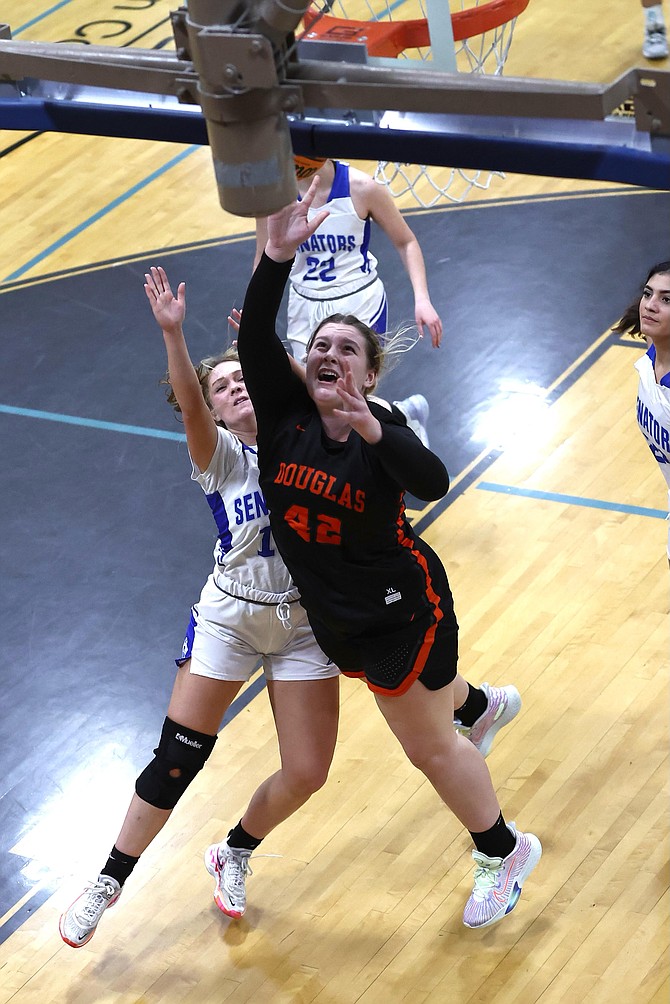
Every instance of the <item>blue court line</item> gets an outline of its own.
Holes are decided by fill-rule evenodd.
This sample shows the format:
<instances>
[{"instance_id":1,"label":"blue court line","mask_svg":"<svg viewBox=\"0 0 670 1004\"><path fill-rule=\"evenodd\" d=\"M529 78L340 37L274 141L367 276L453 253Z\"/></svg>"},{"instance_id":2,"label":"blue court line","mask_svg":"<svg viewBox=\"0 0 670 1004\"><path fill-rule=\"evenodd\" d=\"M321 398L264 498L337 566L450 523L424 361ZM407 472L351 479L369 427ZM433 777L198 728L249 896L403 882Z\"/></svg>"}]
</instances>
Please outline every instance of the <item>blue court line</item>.
<instances>
[{"instance_id":1,"label":"blue court line","mask_svg":"<svg viewBox=\"0 0 670 1004\"><path fill-rule=\"evenodd\" d=\"M182 442L187 442L184 434L154 428L129 425L62 414L0 404L0 413L3 413L44 420L134 435L165 439Z\"/></svg>"},{"instance_id":2,"label":"blue court line","mask_svg":"<svg viewBox=\"0 0 670 1004\"><path fill-rule=\"evenodd\" d=\"M610 502L565 494L535 490L487 482L479 482L476 487L482 490L523 497L558 502L566 504L644 516L666 520L668 513L663 510Z\"/></svg>"},{"instance_id":3,"label":"blue court line","mask_svg":"<svg viewBox=\"0 0 670 1004\"><path fill-rule=\"evenodd\" d=\"M367 19L374 22L382 21L392 14L397 9L404 6L407 0L394 0L394 2L388 5L388 11L384 11L371 17ZM365 18L361 19L365 21Z\"/></svg>"},{"instance_id":4,"label":"blue court line","mask_svg":"<svg viewBox=\"0 0 670 1004\"><path fill-rule=\"evenodd\" d=\"M61 0L61 1L16 29L12 28L12 37L14 38L20 33L45 19L53 13L70 4L73 0Z\"/></svg>"},{"instance_id":5,"label":"blue court line","mask_svg":"<svg viewBox=\"0 0 670 1004\"><path fill-rule=\"evenodd\" d=\"M164 165L133 186L126 192L114 199L107 205L79 224L15 271L6 277L2 282L9 282L18 278L77 236L171 169L195 151L202 148L198 145L193 145L170 160Z\"/></svg>"}]
</instances>

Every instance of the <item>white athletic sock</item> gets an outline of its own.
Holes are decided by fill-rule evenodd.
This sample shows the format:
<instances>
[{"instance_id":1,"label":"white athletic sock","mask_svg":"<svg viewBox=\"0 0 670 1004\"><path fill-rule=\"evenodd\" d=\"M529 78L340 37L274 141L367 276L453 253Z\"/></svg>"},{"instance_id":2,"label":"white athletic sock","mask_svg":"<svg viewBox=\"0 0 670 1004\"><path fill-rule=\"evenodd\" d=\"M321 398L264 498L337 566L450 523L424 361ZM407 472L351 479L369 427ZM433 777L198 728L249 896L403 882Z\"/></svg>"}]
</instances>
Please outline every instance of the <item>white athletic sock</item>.
<instances>
[{"instance_id":1,"label":"white athletic sock","mask_svg":"<svg viewBox=\"0 0 670 1004\"><path fill-rule=\"evenodd\" d=\"M664 18L662 4L658 4L653 6L644 8L645 22L645 28L648 30L653 30L659 27L663 27L665 23Z\"/></svg>"}]
</instances>

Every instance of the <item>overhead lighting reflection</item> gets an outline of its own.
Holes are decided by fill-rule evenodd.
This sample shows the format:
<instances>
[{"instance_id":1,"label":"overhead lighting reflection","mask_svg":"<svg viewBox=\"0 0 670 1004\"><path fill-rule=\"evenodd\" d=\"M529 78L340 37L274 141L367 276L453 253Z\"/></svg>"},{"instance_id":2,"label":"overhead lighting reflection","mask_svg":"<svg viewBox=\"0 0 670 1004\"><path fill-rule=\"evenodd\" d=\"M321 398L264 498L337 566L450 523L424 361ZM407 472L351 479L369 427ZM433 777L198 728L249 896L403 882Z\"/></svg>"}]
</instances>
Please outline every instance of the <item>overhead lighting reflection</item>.
<instances>
[{"instance_id":1,"label":"overhead lighting reflection","mask_svg":"<svg viewBox=\"0 0 670 1004\"><path fill-rule=\"evenodd\" d=\"M74 769L63 786L39 807L39 816L10 851L27 859L21 872L28 881L35 882L61 875L63 869L84 872L99 859L105 857L115 838L132 793L137 769L117 743L108 743L87 759L85 764Z\"/></svg>"},{"instance_id":2,"label":"overhead lighting reflection","mask_svg":"<svg viewBox=\"0 0 670 1004\"><path fill-rule=\"evenodd\" d=\"M472 439L488 448L504 450L534 448L545 442L553 424L546 390L537 384L507 378L499 381L499 390L476 423Z\"/></svg>"}]
</instances>

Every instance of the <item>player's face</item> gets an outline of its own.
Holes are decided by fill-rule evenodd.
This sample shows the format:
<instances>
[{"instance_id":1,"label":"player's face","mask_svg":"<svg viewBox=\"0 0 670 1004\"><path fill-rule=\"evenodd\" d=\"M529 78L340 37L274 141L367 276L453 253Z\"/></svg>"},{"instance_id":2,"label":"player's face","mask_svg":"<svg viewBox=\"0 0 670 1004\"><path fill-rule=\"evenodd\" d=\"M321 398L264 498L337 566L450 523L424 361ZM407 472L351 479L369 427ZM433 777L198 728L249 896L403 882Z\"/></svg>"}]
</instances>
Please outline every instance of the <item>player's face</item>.
<instances>
[{"instance_id":1,"label":"player's face","mask_svg":"<svg viewBox=\"0 0 670 1004\"><path fill-rule=\"evenodd\" d=\"M234 430L241 427L249 428L251 423L255 426L255 415L252 404L247 393L239 361L233 360L228 360L218 364L211 372L209 376L209 391L212 413L215 419L222 421L228 429Z\"/></svg>"},{"instance_id":2,"label":"player's face","mask_svg":"<svg viewBox=\"0 0 670 1004\"><path fill-rule=\"evenodd\" d=\"M327 409L339 407L341 401L336 389L338 380L350 369L357 387L363 392L375 384L375 374L369 365L364 337L357 329L347 324L335 323L325 323L312 342L306 362L306 376L307 388L316 405Z\"/></svg>"},{"instance_id":3,"label":"player's face","mask_svg":"<svg viewBox=\"0 0 670 1004\"><path fill-rule=\"evenodd\" d=\"M643 291L639 306L640 328L641 332L655 342L662 339L670 339L670 273L658 273L650 278Z\"/></svg>"}]
</instances>

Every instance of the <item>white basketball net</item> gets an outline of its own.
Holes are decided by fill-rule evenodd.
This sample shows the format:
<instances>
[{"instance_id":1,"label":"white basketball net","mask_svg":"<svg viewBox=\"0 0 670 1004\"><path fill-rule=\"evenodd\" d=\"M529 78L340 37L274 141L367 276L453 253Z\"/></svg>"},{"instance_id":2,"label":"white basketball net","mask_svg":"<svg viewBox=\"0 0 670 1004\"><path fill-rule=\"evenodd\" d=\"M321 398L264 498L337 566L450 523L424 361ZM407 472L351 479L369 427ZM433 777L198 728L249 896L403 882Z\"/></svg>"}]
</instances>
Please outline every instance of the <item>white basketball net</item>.
<instances>
[{"instance_id":1,"label":"white basketball net","mask_svg":"<svg viewBox=\"0 0 670 1004\"><path fill-rule=\"evenodd\" d=\"M444 168L436 169L424 165L379 161L374 177L388 186L394 196L400 197L409 193L421 207L431 208L445 199L457 203L463 202L473 189L487 190L494 177L504 179L503 172ZM516 17L508 22L483 34L455 42L456 63L458 72L496 75L502 74L511 43ZM392 11L399 4L386 0L321 0L317 5L323 12L338 17L360 20L366 19L375 21L404 20ZM449 0L450 13L485 5L486 0ZM430 47L402 52L399 58L427 61L431 59ZM425 17L426 13L423 0L417 0L421 9L411 16ZM446 9L448 0L443 0Z\"/></svg>"}]
</instances>

